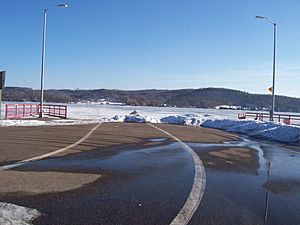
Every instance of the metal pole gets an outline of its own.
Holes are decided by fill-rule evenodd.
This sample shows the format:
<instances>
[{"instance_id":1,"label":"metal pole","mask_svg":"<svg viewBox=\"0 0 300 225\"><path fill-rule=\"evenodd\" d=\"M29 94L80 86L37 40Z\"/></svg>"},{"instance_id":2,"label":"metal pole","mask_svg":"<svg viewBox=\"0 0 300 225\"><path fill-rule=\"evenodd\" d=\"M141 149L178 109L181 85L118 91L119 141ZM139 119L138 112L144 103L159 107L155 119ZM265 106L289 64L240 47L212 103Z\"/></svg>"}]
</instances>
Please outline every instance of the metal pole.
<instances>
[{"instance_id":1,"label":"metal pole","mask_svg":"<svg viewBox=\"0 0 300 225\"><path fill-rule=\"evenodd\" d=\"M275 61L276 51L276 25L278 24L274 23L273 22L274 32L274 41L273 58L273 76L272 93L272 106L271 117L271 121L274 121L275 102L275 67L276 59Z\"/></svg>"},{"instance_id":2,"label":"metal pole","mask_svg":"<svg viewBox=\"0 0 300 225\"><path fill-rule=\"evenodd\" d=\"M0 119L1 121L2 107L2 89L0 86Z\"/></svg>"},{"instance_id":3,"label":"metal pole","mask_svg":"<svg viewBox=\"0 0 300 225\"><path fill-rule=\"evenodd\" d=\"M44 93L44 73L45 55L45 51L46 33L46 25L47 13L47 9L45 9L44 11L44 15L43 32L42 50L42 58L41 75L41 81L40 98L40 106L39 117L42 118L43 116L43 111Z\"/></svg>"}]
</instances>

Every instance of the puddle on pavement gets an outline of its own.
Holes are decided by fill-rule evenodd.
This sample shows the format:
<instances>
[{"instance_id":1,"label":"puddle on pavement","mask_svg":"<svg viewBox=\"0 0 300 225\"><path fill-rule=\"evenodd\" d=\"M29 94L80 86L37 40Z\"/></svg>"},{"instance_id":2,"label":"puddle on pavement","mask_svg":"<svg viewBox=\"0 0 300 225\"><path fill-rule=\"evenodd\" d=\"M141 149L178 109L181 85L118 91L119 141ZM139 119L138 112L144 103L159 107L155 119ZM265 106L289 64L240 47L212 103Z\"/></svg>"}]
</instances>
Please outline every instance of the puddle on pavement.
<instances>
[{"instance_id":1,"label":"puddle on pavement","mask_svg":"<svg viewBox=\"0 0 300 225\"><path fill-rule=\"evenodd\" d=\"M168 139L166 138L151 138L153 139L148 139L149 141L154 142L160 142L165 141Z\"/></svg>"},{"instance_id":2,"label":"puddle on pavement","mask_svg":"<svg viewBox=\"0 0 300 225\"><path fill-rule=\"evenodd\" d=\"M191 222L191 224L215 224L211 221L218 221L219 224L300 224L300 153L283 147L273 143L264 142L262 143L244 138L240 141L235 141L217 144L188 143L198 154L203 161L206 169L207 180L205 193L201 204Z\"/></svg>"}]
</instances>

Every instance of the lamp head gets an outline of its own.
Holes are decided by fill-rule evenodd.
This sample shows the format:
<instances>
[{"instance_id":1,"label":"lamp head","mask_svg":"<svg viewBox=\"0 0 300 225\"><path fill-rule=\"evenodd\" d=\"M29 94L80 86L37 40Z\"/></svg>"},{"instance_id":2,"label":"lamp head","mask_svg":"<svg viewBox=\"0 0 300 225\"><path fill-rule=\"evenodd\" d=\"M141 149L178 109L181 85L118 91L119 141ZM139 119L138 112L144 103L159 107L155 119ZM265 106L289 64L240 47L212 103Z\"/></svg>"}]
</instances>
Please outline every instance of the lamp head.
<instances>
[{"instance_id":1,"label":"lamp head","mask_svg":"<svg viewBox=\"0 0 300 225\"><path fill-rule=\"evenodd\" d=\"M58 4L57 7L63 8L67 8L68 6L68 5L64 3L62 4Z\"/></svg>"},{"instance_id":2,"label":"lamp head","mask_svg":"<svg viewBox=\"0 0 300 225\"><path fill-rule=\"evenodd\" d=\"M257 16L254 18L259 19L265 19L265 17L263 16Z\"/></svg>"}]
</instances>

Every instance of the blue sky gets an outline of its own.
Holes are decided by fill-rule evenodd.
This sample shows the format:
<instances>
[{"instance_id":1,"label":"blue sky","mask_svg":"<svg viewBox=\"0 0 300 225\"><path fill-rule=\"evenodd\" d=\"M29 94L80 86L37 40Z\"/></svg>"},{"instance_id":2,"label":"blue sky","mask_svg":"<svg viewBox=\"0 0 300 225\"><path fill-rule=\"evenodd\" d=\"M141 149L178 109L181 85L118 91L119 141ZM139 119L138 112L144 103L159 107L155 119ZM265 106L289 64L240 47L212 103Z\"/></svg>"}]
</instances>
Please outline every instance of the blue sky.
<instances>
[{"instance_id":1,"label":"blue sky","mask_svg":"<svg viewBox=\"0 0 300 225\"><path fill-rule=\"evenodd\" d=\"M267 21L253 19L257 15L267 16L278 23L276 94L300 97L300 28L300 0L147 0L68 0L69 8L65 9L56 8L49 12L47 19L46 61L45 68L45 88L93 89L97 88L120 89L170 89L220 87L242 90L247 92L268 94L267 88L271 86L272 76L273 27ZM0 40L0 70L7 70L6 86L17 86L39 88L40 82L43 9L65 1L47 0L0 0L1 13L0 24L1 31Z\"/></svg>"}]
</instances>

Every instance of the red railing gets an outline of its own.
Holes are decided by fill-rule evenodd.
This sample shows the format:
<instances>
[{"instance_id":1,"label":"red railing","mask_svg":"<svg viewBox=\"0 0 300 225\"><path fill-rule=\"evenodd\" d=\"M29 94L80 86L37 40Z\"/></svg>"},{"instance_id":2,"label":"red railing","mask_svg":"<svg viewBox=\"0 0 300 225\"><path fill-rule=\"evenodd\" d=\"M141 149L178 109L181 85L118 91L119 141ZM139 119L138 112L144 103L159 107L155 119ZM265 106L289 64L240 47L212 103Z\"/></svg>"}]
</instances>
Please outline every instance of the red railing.
<instances>
[{"instance_id":1,"label":"red railing","mask_svg":"<svg viewBox=\"0 0 300 225\"><path fill-rule=\"evenodd\" d=\"M276 113L275 113L273 117L273 118L275 122L280 122L289 125L293 125L300 126L300 115L285 114L281 113L282 114ZM270 115L269 113L255 112L243 112L238 114L238 119L243 119L252 118L256 120L263 121L270 121Z\"/></svg>"},{"instance_id":2,"label":"red railing","mask_svg":"<svg viewBox=\"0 0 300 225\"><path fill-rule=\"evenodd\" d=\"M8 119L17 118L21 118L38 115L39 113L39 104L6 104L5 113L5 118Z\"/></svg>"},{"instance_id":3,"label":"red railing","mask_svg":"<svg viewBox=\"0 0 300 225\"><path fill-rule=\"evenodd\" d=\"M22 118L39 115L40 111L40 105L38 104L6 104L5 111L5 118L8 119L13 119ZM46 115L50 116L63 118L67 118L67 106L63 105L56 105L44 104L43 107L43 114Z\"/></svg>"},{"instance_id":4,"label":"red railing","mask_svg":"<svg viewBox=\"0 0 300 225\"><path fill-rule=\"evenodd\" d=\"M56 117L63 118L67 118L67 106L65 105L56 105L44 104L43 107L43 114L46 115Z\"/></svg>"}]
</instances>

